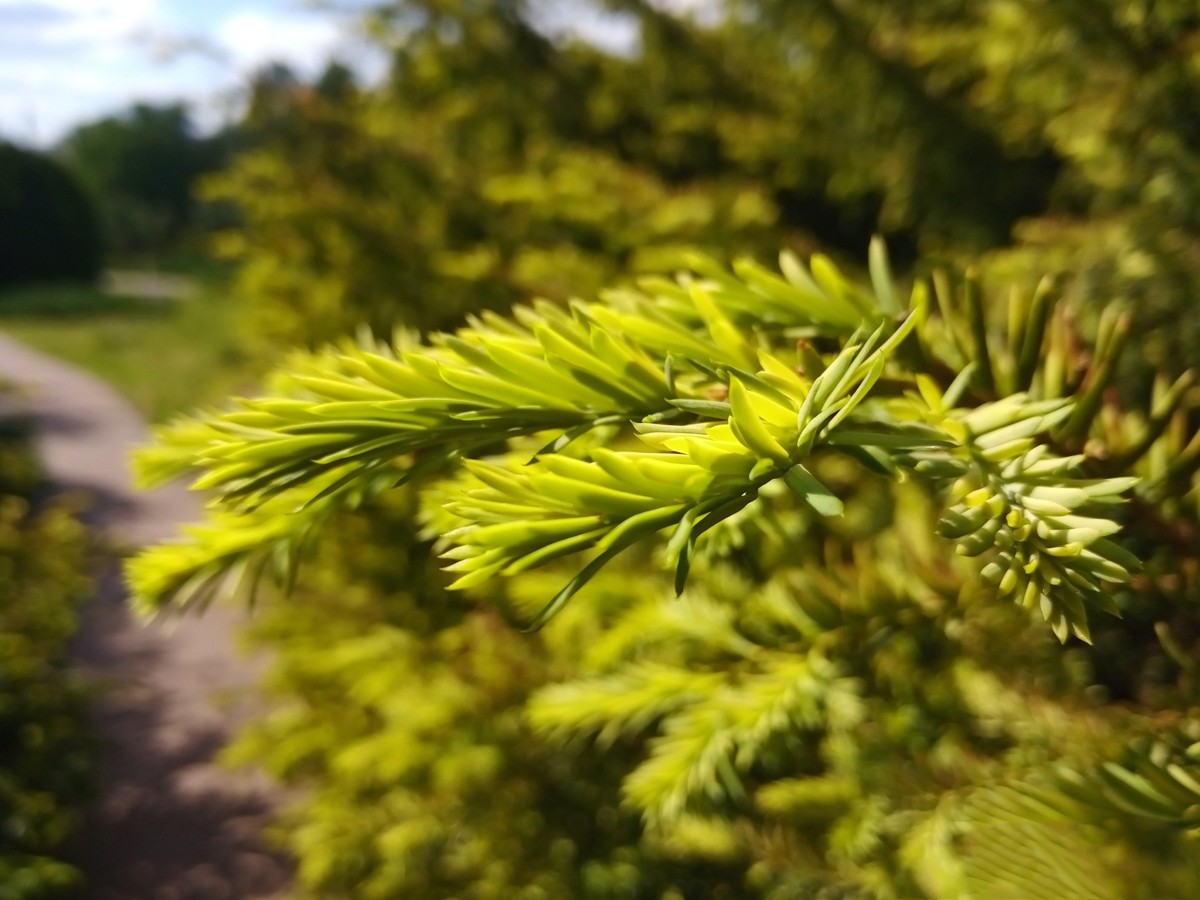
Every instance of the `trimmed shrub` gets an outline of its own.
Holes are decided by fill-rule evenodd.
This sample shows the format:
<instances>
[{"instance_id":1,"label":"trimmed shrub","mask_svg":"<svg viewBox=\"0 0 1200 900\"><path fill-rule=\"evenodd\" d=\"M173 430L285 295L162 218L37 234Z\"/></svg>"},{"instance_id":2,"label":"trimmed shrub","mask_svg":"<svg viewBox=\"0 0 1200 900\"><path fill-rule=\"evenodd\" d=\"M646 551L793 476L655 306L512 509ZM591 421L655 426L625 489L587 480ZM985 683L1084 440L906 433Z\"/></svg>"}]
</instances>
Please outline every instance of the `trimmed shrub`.
<instances>
[{"instance_id":1,"label":"trimmed shrub","mask_svg":"<svg viewBox=\"0 0 1200 900\"><path fill-rule=\"evenodd\" d=\"M0 143L0 286L36 280L92 280L99 274L102 264L101 238L96 213L85 192L65 169L49 157L5 143Z\"/></svg>"}]
</instances>

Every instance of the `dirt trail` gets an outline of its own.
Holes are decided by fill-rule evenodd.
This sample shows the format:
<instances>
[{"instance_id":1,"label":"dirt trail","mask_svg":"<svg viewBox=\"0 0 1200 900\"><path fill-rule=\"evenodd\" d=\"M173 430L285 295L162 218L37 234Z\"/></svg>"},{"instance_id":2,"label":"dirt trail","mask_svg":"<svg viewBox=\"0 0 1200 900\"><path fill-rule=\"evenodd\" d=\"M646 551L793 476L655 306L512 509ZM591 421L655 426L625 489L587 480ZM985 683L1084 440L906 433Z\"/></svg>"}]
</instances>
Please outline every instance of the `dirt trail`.
<instances>
[{"instance_id":1,"label":"dirt trail","mask_svg":"<svg viewBox=\"0 0 1200 900\"><path fill-rule=\"evenodd\" d=\"M130 619L115 561L99 574L99 597L86 609L74 651L77 664L92 678L108 688L95 710L94 720L108 748L101 770L102 798L85 829L75 858L90 879L87 897L102 900L237 900L286 896L288 874L286 864L265 849L259 835L274 798L267 781L245 773L231 774L211 762L237 723L253 714L250 691L261 667L234 649L239 616L221 608L168 626L144 626ZM16 383L38 427L40 455L48 478L56 491L83 491L92 498L88 523L119 543L136 545L171 537L180 522L198 517L197 498L178 486L141 496L132 491L127 451L148 438L142 418L109 387L82 372L0 335L0 379Z\"/></svg>"},{"instance_id":2,"label":"dirt trail","mask_svg":"<svg viewBox=\"0 0 1200 900\"><path fill-rule=\"evenodd\" d=\"M105 293L122 296L165 301L186 299L197 291L196 281L188 277L166 273L122 270L110 270L104 273L101 286Z\"/></svg>"}]
</instances>

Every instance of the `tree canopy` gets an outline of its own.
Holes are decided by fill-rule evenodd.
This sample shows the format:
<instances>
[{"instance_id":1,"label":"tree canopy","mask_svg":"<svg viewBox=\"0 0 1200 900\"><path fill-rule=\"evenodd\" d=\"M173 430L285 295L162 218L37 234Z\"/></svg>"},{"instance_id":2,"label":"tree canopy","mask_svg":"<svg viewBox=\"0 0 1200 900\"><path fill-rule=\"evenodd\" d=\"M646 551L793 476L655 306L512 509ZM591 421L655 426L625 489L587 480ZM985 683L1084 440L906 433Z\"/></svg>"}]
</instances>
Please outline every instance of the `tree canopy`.
<instances>
[{"instance_id":1,"label":"tree canopy","mask_svg":"<svg viewBox=\"0 0 1200 900\"><path fill-rule=\"evenodd\" d=\"M194 189L198 177L217 168L224 161L228 136L199 137L194 131L189 112L182 103L160 106L137 104L125 112L78 127L65 138L58 152L64 162L91 192L102 213L111 250L121 254L160 252L176 243L195 217Z\"/></svg>"}]
</instances>

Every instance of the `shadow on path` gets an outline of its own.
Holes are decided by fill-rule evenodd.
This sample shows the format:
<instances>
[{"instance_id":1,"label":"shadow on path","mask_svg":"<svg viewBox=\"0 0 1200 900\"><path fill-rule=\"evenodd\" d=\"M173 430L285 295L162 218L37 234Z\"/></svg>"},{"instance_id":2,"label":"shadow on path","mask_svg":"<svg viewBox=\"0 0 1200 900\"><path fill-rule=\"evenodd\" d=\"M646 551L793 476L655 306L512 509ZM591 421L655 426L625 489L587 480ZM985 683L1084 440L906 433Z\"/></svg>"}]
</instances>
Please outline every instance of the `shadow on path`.
<instances>
[{"instance_id":1,"label":"shadow on path","mask_svg":"<svg viewBox=\"0 0 1200 900\"><path fill-rule=\"evenodd\" d=\"M212 763L234 726L254 714L246 694L237 690L247 674L243 665L232 678L228 666L227 643L236 623L221 615L192 620L170 633L160 626L144 626L130 618L116 562L107 561L100 578L99 596L88 610L72 655L98 687L101 698L92 711L94 721L107 746L100 775L102 794L71 856L88 876L89 896L101 900L211 900L277 896L286 881L286 864L263 847L260 832L275 799L269 782L250 773L224 771Z\"/></svg>"}]
</instances>

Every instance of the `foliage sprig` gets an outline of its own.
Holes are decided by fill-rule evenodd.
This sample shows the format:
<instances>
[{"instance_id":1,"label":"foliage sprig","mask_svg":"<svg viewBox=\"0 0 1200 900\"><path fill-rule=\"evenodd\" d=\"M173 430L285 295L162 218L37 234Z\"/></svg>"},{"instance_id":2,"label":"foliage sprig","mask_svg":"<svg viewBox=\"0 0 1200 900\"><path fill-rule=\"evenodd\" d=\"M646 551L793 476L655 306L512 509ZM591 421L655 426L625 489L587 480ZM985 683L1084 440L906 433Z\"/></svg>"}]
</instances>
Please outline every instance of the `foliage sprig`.
<instances>
[{"instance_id":1,"label":"foliage sprig","mask_svg":"<svg viewBox=\"0 0 1200 900\"><path fill-rule=\"evenodd\" d=\"M197 469L196 488L214 491L222 526L181 547L157 549L133 562L130 575L142 604L152 608L232 570L256 572L272 555L286 577L294 572L297 544L332 509L386 487L429 478L464 460L475 484L448 507L464 523L443 537L459 589L587 550L595 553L529 625L539 628L616 554L664 530L681 591L702 537L779 482L820 518L841 516L844 504L814 471L821 454L849 456L868 473L924 479L951 501L941 527L965 555L991 554L984 571L1002 592L1042 611L1059 637L1088 637L1086 604L1112 610L1101 585L1125 580L1136 561L1109 537L1121 528L1109 505L1136 482L1130 477L1090 478L1075 474L1081 458L1056 455L1051 439L1065 428L1078 432L1079 406L1066 397L1039 400L1025 392L967 402L1003 379L979 377L980 368L1005 359L1005 348L954 369L939 337L958 327L945 297L938 299L950 324L932 315L924 281L901 303L879 245L871 254L872 290L855 285L821 256L807 267L789 253L781 256L782 277L742 260L730 271L703 257L674 282L657 278L564 308L543 301L514 310L512 319L485 313L454 334L435 334L426 345L404 338L394 347L349 346L299 359L276 380L274 396L243 401L229 413L169 426L139 460L147 484ZM1047 326L1043 317L1022 329L1021 346L1040 343L1029 330ZM289 524L263 528L263 515L289 514ZM501 457L535 440L533 458ZM1095 372L1081 389L1086 402L1094 393ZM967 324L977 294L967 287ZM1038 376L1021 363L1020 382Z\"/></svg>"}]
</instances>

